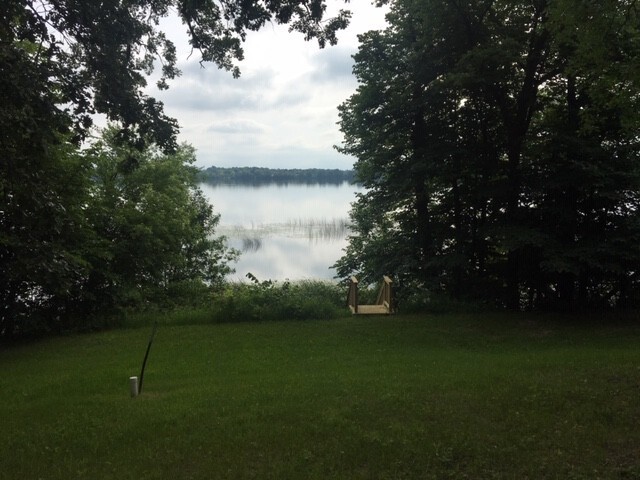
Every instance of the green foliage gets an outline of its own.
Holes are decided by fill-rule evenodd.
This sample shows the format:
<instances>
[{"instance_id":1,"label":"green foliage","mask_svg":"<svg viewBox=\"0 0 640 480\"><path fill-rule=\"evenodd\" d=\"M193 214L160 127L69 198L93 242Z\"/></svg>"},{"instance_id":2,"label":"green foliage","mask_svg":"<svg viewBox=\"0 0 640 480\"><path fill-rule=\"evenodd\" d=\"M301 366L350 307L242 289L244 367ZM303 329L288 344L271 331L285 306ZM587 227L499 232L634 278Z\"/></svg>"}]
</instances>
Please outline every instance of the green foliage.
<instances>
[{"instance_id":1,"label":"green foliage","mask_svg":"<svg viewBox=\"0 0 640 480\"><path fill-rule=\"evenodd\" d=\"M354 178L353 171L333 169L275 169L256 167L239 167L225 168L212 166L200 172L198 177L203 181L212 184L237 184L258 186L272 184L280 184L285 185L290 183L295 184L341 184L345 182L353 182Z\"/></svg>"},{"instance_id":2,"label":"green foliage","mask_svg":"<svg viewBox=\"0 0 640 480\"><path fill-rule=\"evenodd\" d=\"M335 265L343 279L355 273L368 281L385 274L393 275L400 297L417 288L461 300L521 308L565 309L632 305L638 298L640 262L640 145L637 134L640 123L640 85L637 74L639 62L640 16L635 2L530 1L504 2L446 2L439 0L399 0L392 3L387 30L363 34L353 70L361 85L339 109L344 142L339 150L356 157L355 174L368 190L360 195L352 210L353 232L344 257Z\"/></svg>"},{"instance_id":3,"label":"green foliage","mask_svg":"<svg viewBox=\"0 0 640 480\"><path fill-rule=\"evenodd\" d=\"M326 7L322 0L281 2L224 0L220 2L203 2L168 0L127 0L122 2L66 1L47 3L36 1L7 0L3 4L0 32L0 72L19 72L40 69L47 75L37 78L46 83L31 82L26 74L18 88L3 92L11 96L22 90L28 95L41 95L50 99L45 109L67 118L77 135L84 136L92 123L91 113L102 113L123 126L121 140L141 146L150 140L165 149L174 149L178 123L165 115L162 103L144 94L143 90L156 62L162 65L158 86L163 89L168 88L168 81L180 75L174 44L158 26L171 13L177 13L187 29L191 46L200 53L202 62L211 62L236 76L240 74L236 62L243 59L242 43L248 31L258 30L269 22L289 24L292 30L303 33L308 41L315 37L321 47L336 43L336 32L347 26L350 13L341 9L334 18L324 19Z\"/></svg>"},{"instance_id":4,"label":"green foliage","mask_svg":"<svg viewBox=\"0 0 640 480\"><path fill-rule=\"evenodd\" d=\"M344 289L328 282L316 281L283 282L282 284L269 280L260 282L252 275L248 273L251 283L241 283L229 284L219 293L214 294L213 303L214 317L216 321L227 322L290 320L328 319L344 316L347 311L345 304L346 295Z\"/></svg>"},{"instance_id":5,"label":"green foliage","mask_svg":"<svg viewBox=\"0 0 640 480\"><path fill-rule=\"evenodd\" d=\"M456 299L449 295L439 292L433 292L428 290L416 288L406 289L406 294L399 303L398 308L398 312L405 314L420 313L443 314L474 314L495 310L495 307L483 304L478 301L464 300Z\"/></svg>"},{"instance_id":6,"label":"green foliage","mask_svg":"<svg viewBox=\"0 0 640 480\"><path fill-rule=\"evenodd\" d=\"M178 297L170 304L173 295L166 295L163 303L149 305L144 311L138 308L123 310L109 321L127 327L150 326L157 320L161 325L182 325L254 322L258 321L305 320L328 320L351 315L346 306L346 289L326 281L305 280L292 282L260 281L248 273L251 283L228 283L217 289L200 290L201 285L177 285L171 293L186 287L183 298Z\"/></svg>"},{"instance_id":7,"label":"green foliage","mask_svg":"<svg viewBox=\"0 0 640 480\"><path fill-rule=\"evenodd\" d=\"M16 157L3 164L6 176L0 174L0 186L3 203L0 213L0 304L0 336L11 332L17 323L34 322L31 326L24 325L26 331L36 329L36 325L46 325L49 330L61 322L60 317L66 299L76 298L79 293L76 287L90 268L86 252L92 250L97 237L86 220L86 208L91 199L89 195L89 161L71 149L68 144L61 143L52 145L22 162L12 164Z\"/></svg>"},{"instance_id":8,"label":"green foliage","mask_svg":"<svg viewBox=\"0 0 640 480\"><path fill-rule=\"evenodd\" d=\"M219 219L196 186L196 171L191 165L195 159L193 148L186 146L180 147L175 154L166 155L150 150L136 156L137 168L129 172L122 168L133 152L119 148L113 143L113 130L108 132L103 142L99 142L90 150L95 162L93 202L89 215L107 249L93 278L88 281L98 293L120 299L117 303L136 305L148 300L158 303L177 288L187 287L195 282L204 281L215 287L220 285L225 275L231 271L228 263L236 258L236 252L226 249L223 237L215 237L214 232Z\"/></svg>"},{"instance_id":9,"label":"green foliage","mask_svg":"<svg viewBox=\"0 0 640 480\"><path fill-rule=\"evenodd\" d=\"M119 310L155 306L170 307L180 303L200 303L209 296L210 289L219 287L231 269L229 265L237 256L237 252L226 248L224 238L214 235L219 219L197 187L194 150L184 145L173 154L164 154L150 148L142 152L120 146L114 139L117 130L109 129L101 140L83 152L76 151L67 143L48 153L58 156L43 184L55 190L43 194L43 203L28 204L33 197L20 189L8 197L10 201L2 219L6 228L1 249L4 287L0 335L42 333L49 330L85 328L93 324L92 318L105 318ZM135 158L136 168L128 168L131 158Z\"/></svg>"}]
</instances>

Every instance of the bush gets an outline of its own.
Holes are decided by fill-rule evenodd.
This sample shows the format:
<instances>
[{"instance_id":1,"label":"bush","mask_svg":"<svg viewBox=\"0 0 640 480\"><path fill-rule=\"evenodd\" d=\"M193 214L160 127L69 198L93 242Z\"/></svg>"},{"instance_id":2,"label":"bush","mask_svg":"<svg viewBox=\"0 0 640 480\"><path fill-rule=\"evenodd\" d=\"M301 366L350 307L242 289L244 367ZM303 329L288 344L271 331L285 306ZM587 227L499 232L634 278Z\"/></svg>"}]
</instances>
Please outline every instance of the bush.
<instances>
[{"instance_id":1,"label":"bush","mask_svg":"<svg viewBox=\"0 0 640 480\"><path fill-rule=\"evenodd\" d=\"M154 301L134 303L128 308L119 308L108 311L97 312L90 315L64 315L64 326L60 326L57 331L87 331L121 327L136 328L149 326L156 322L162 325L185 325L255 321L331 319L349 315L346 305L346 289L329 282L312 280L295 282L259 281L253 277L252 283L228 283L214 292L200 282L188 282L176 283L169 289L159 289L149 297ZM31 330L25 330L25 335L43 334L52 323L36 323L39 318L33 317Z\"/></svg>"},{"instance_id":2,"label":"bush","mask_svg":"<svg viewBox=\"0 0 640 480\"><path fill-rule=\"evenodd\" d=\"M253 282L249 284L241 283L228 284L220 294L214 297L214 316L216 321L227 322L281 320L329 319L345 315L348 312L344 304L345 292L337 286L327 282L317 281L301 281L293 283L288 281L281 283L271 280L260 282L252 275L247 275Z\"/></svg>"},{"instance_id":3,"label":"bush","mask_svg":"<svg viewBox=\"0 0 640 480\"><path fill-rule=\"evenodd\" d=\"M148 296L150 304L155 305L159 308L164 309L168 309L184 307L195 307L207 305L210 300L211 294L211 288L201 281L202 280L185 280L178 282L173 282L164 288L158 288L149 292Z\"/></svg>"},{"instance_id":4,"label":"bush","mask_svg":"<svg viewBox=\"0 0 640 480\"><path fill-rule=\"evenodd\" d=\"M469 300L459 299L455 299L445 294L426 290L416 289L404 297L398 308L404 313L431 313L435 314L456 313L476 313L481 311L485 311L489 308L483 304Z\"/></svg>"}]
</instances>

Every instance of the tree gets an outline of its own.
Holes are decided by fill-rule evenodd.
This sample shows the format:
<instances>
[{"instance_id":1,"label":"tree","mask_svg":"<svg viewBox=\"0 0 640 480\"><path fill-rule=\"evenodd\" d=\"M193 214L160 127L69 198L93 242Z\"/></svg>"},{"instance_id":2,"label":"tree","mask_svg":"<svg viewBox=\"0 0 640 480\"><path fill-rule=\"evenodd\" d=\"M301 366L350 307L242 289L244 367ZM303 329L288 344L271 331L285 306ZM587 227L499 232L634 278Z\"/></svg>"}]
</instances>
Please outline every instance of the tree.
<instances>
[{"instance_id":1,"label":"tree","mask_svg":"<svg viewBox=\"0 0 640 480\"><path fill-rule=\"evenodd\" d=\"M196 160L193 148L185 145L180 146L174 154L165 154L153 149L146 150L140 159L138 168L132 171L122 171L122 159L129 155L127 149L119 146L114 139L118 132L112 129L107 132L104 139L91 148L90 155L93 161L91 199L87 216L100 242L97 254L92 257L92 268L81 289L90 295L84 303L90 307L138 305L142 302L163 303L173 290L190 285L218 285L231 270L229 263L235 260L237 252L226 248L224 238L214 236L219 219L196 185L197 171L191 164Z\"/></svg>"},{"instance_id":2,"label":"tree","mask_svg":"<svg viewBox=\"0 0 640 480\"><path fill-rule=\"evenodd\" d=\"M362 270L368 281L392 271L401 289L403 280L437 289L443 282L460 291L464 264L463 253L470 236L464 234L464 226L473 222L463 220L462 195L467 194L469 168L462 169L463 151L485 151L478 161L485 169L494 159L493 148L489 147L493 132L489 115L479 123L472 120L473 113L484 108L484 103L467 98L452 86L451 69L468 53L467 24L450 2L395 2L388 18L391 25L386 32L371 32L361 37L361 47L355 58L354 72L360 83L358 90L340 109L341 125L346 140L340 150L358 158L355 167L358 178L369 189L354 206L353 215L356 234L352 238L345 257L337 264L339 274L345 275L354 270ZM483 210L474 204L474 214ZM478 6L477 16L486 15Z\"/></svg>"},{"instance_id":3,"label":"tree","mask_svg":"<svg viewBox=\"0 0 640 480\"><path fill-rule=\"evenodd\" d=\"M373 275L380 264L395 267L394 274L417 284L458 297L474 297L513 308L532 307L574 308L577 304L621 304L630 300L637 276L639 258L637 193L638 179L638 50L639 28L636 2L520 1L401 0L392 3L388 30L363 35L354 71L360 83L358 90L340 109L341 127L346 139L341 150L357 156L356 173L369 189L354 205L355 232L344 258L338 262L339 274L346 275L358 267ZM375 246L387 241L391 247L382 261Z\"/></svg>"},{"instance_id":4,"label":"tree","mask_svg":"<svg viewBox=\"0 0 640 480\"><path fill-rule=\"evenodd\" d=\"M2 221L11 228L3 237L3 309L0 319L0 333L4 336L55 330L69 326L74 317L108 313L125 308L164 305L192 299L199 292L209 291L205 286L218 286L231 270L230 263L236 260L237 252L226 247L225 238L214 235L219 218L196 185L198 171L192 166L195 159L194 148L184 145L178 147L175 153L164 154L157 147L138 152L138 167L132 170L123 169L123 160L129 156L131 147L124 147L115 140L119 130L112 128L88 150L79 153L69 144L64 144L67 150L50 153L59 158L49 171L37 173L49 175L48 186L56 187L54 191L39 191L43 196L36 205L29 205L32 196L12 197Z\"/></svg>"},{"instance_id":5,"label":"tree","mask_svg":"<svg viewBox=\"0 0 640 480\"><path fill-rule=\"evenodd\" d=\"M25 145L27 151L8 176L4 177L0 183L2 202L0 213L0 281L0 336L11 335L21 326L21 332L54 329L60 322L60 313L73 296L75 287L88 272L87 252L95 243L95 235L86 219L86 207L89 201L89 162L68 143L45 145L37 142L32 145ZM26 135L20 141L27 143L31 137Z\"/></svg>"},{"instance_id":6,"label":"tree","mask_svg":"<svg viewBox=\"0 0 640 480\"><path fill-rule=\"evenodd\" d=\"M637 286L638 256L638 164L640 148L638 136L639 51L637 45L639 34L638 6L633 2L607 2L591 5L580 2L559 2L550 9L550 30L553 35L553 51L560 66L548 83L540 114L533 124L533 153L541 158L541 178L537 179L538 201L546 229L553 241L541 254L541 266L537 279L544 287L535 289L540 301L571 309L576 304L593 303L627 305L632 302L633 285Z\"/></svg>"}]
</instances>

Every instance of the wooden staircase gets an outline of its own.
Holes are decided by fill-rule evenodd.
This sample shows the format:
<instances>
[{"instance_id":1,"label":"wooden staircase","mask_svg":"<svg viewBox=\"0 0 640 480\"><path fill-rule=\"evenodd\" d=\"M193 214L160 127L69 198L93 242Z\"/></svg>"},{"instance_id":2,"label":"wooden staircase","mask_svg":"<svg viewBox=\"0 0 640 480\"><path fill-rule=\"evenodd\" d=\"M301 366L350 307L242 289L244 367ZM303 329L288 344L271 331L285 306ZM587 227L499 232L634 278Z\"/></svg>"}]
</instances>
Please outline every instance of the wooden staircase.
<instances>
[{"instance_id":1,"label":"wooden staircase","mask_svg":"<svg viewBox=\"0 0 640 480\"><path fill-rule=\"evenodd\" d=\"M359 305L358 294L358 282L357 278L352 276L350 280L347 301L347 305L353 314L362 315L384 314L387 315L392 313L391 288L392 280L387 276L383 276L383 280L377 299L376 304L372 305Z\"/></svg>"}]
</instances>

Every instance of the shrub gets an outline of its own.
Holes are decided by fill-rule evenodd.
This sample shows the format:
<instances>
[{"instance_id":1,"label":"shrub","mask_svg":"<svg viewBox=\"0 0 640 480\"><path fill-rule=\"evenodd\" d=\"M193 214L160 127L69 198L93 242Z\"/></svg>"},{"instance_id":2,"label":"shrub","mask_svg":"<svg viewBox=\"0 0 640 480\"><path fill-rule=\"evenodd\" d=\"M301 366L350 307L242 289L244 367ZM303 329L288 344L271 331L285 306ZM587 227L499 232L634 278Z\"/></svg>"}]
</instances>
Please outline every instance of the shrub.
<instances>
[{"instance_id":1,"label":"shrub","mask_svg":"<svg viewBox=\"0 0 640 480\"><path fill-rule=\"evenodd\" d=\"M422 289L417 289L404 297L398 308L404 313L431 313L435 314L454 313L474 313L482 311L486 311L489 307L480 303L465 299L455 299L445 294Z\"/></svg>"},{"instance_id":2,"label":"shrub","mask_svg":"<svg viewBox=\"0 0 640 480\"><path fill-rule=\"evenodd\" d=\"M215 320L225 322L279 320L293 320L326 319L339 317L347 312L344 302L345 293L337 286L327 282L317 281L279 282L269 280L260 282L254 276L249 274L252 283L238 283L228 284L221 293L215 296L213 312Z\"/></svg>"}]
</instances>

